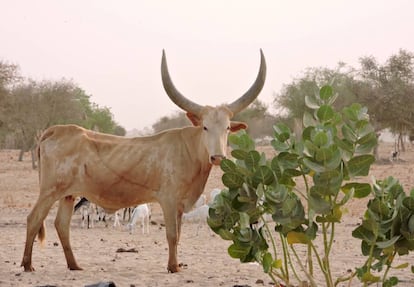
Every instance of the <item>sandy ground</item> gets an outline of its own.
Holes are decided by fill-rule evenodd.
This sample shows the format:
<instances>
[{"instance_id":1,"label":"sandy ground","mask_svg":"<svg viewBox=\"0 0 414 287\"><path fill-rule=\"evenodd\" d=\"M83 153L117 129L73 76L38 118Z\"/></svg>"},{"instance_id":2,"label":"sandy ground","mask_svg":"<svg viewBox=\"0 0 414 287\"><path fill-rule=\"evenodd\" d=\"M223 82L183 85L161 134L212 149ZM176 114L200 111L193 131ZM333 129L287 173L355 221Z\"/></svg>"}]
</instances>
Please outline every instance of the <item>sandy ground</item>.
<instances>
[{"instance_id":1,"label":"sandy ground","mask_svg":"<svg viewBox=\"0 0 414 287\"><path fill-rule=\"evenodd\" d=\"M46 221L47 235L45 246L41 248L37 241L34 245L33 262L36 272L26 273L20 266L25 242L26 226L26 218L38 196L38 178L37 171L32 170L29 155L21 162L17 162L18 150L1 150L0 157L0 286L83 286L104 281L112 281L119 286L269 286L270 280L258 264L242 264L237 260L230 258L226 251L230 243L221 239L210 231L205 223L196 235L197 223L184 223L182 231L182 236L179 247L179 261L184 263L183 272L168 275L166 268L168 253L162 216L158 205L153 204L153 220L155 224L151 225L149 235L142 235L139 228L131 235L124 226L116 228L99 223L92 229L82 229L80 225L80 214L73 214L71 233L72 246L79 265L83 267L83 271L67 271L64 255L53 224L56 208L52 209ZM334 250L331 259L335 277L346 274L358 264L362 264L364 260L360 255L360 246L358 241L352 238L351 232L359 222L367 200L353 200L348 206L349 212L338 227ZM371 174L378 178L383 178L389 175L397 176L407 192L414 184L414 148L408 146L408 151L402 154L399 161L392 163L388 161L389 155L393 148L392 145L380 144L380 154L383 159L380 164L374 164ZM390 275L397 275L402 282L398 286L414 286L414 276L408 269L404 271L392 270ZM221 187L221 171L217 168L212 171L205 192L208 198L212 188ZM410 255L399 262L414 263L414 256ZM128 249L135 248L136 252L116 252L120 248ZM350 286L360 286L355 279ZM268 146L265 152L272 152Z\"/></svg>"}]
</instances>

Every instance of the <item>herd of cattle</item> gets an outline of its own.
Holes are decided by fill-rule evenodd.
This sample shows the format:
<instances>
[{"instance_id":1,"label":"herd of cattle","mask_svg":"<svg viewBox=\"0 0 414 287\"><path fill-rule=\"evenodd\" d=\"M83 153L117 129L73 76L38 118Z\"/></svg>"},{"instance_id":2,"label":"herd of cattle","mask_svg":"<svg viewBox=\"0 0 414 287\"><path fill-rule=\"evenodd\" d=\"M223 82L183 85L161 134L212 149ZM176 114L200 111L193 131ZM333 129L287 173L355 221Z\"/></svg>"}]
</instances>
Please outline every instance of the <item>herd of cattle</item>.
<instances>
[{"instance_id":1,"label":"herd of cattle","mask_svg":"<svg viewBox=\"0 0 414 287\"><path fill-rule=\"evenodd\" d=\"M142 230L142 234L150 234L151 216L151 204L147 203L141 204L134 207L129 207L121 209L112 214L107 214L103 208L89 201L83 197L76 204L74 208L74 214L78 213L81 217L80 224L80 228L94 228L96 223L103 223L107 228L110 224L114 228L116 228L124 226L126 230L130 232L131 235L133 233L138 223ZM192 210L183 214L183 221L198 224L196 234L197 236L200 229L206 222L208 215L209 204L213 202L215 197L222 191L218 188L214 188L211 192L209 202L205 194L201 195L194 205ZM127 222L125 225L120 222Z\"/></svg>"}]
</instances>

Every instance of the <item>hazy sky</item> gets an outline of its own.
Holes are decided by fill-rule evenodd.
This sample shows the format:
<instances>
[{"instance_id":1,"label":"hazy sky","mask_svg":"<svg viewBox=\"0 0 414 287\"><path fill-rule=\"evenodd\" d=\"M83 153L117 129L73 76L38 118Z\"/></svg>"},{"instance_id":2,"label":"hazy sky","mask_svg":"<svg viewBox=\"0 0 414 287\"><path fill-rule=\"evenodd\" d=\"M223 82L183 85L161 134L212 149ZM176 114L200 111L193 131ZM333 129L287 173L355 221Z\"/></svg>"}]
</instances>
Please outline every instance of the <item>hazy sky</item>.
<instances>
[{"instance_id":1,"label":"hazy sky","mask_svg":"<svg viewBox=\"0 0 414 287\"><path fill-rule=\"evenodd\" d=\"M190 0L186 1L134 0L125 1L81 0L62 1L50 0L0 0L0 59L19 65L23 76L39 80L71 79L93 97L92 101L102 106L110 107L116 121L128 130L150 126L160 117L171 114L179 109L169 100L162 87L160 69L162 49L165 49L171 76L176 86L183 94L199 104L216 105L233 101L248 89L256 77L259 66L259 48L263 49L268 65L266 84L259 98L271 106L274 92L279 92L283 84L288 84L308 67L320 66L334 68L340 60L357 68L360 56L375 56L381 63L401 48L414 52L414 1L393 0L388 1L370 0L325 1L319 0L287 1L236 1L214 0L202 1Z\"/></svg>"}]
</instances>

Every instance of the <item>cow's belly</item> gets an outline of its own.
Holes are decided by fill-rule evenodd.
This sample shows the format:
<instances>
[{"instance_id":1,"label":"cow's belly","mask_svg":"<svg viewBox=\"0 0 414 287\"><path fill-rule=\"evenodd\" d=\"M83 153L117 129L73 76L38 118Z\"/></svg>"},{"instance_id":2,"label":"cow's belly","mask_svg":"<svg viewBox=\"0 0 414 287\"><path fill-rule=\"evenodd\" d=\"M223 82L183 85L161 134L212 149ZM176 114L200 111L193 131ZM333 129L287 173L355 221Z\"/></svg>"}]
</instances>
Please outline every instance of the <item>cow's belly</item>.
<instances>
[{"instance_id":1,"label":"cow's belly","mask_svg":"<svg viewBox=\"0 0 414 287\"><path fill-rule=\"evenodd\" d=\"M122 181L115 183L97 184L93 184L91 189L83 193L90 200L100 206L109 211L115 211L122 208L133 206L143 203L155 201L154 195L155 191L147 188L144 186L124 181Z\"/></svg>"}]
</instances>

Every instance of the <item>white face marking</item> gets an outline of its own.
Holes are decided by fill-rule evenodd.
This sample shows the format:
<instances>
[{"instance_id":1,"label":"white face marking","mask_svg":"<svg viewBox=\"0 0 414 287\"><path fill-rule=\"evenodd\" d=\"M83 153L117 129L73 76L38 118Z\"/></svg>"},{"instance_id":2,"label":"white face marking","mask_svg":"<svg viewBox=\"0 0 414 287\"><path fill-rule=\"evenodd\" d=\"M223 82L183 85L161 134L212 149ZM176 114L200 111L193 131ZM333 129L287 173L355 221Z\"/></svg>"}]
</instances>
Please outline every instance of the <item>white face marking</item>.
<instances>
[{"instance_id":1,"label":"white face marking","mask_svg":"<svg viewBox=\"0 0 414 287\"><path fill-rule=\"evenodd\" d=\"M221 156L225 157L226 155L227 140L229 132L230 122L230 112L223 108L215 108L213 109L209 109L203 116L203 140L207 150L209 154L209 158L212 156Z\"/></svg>"}]
</instances>

